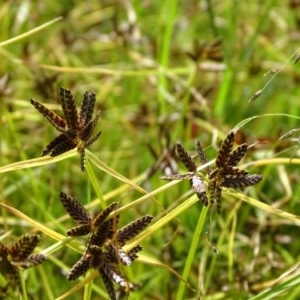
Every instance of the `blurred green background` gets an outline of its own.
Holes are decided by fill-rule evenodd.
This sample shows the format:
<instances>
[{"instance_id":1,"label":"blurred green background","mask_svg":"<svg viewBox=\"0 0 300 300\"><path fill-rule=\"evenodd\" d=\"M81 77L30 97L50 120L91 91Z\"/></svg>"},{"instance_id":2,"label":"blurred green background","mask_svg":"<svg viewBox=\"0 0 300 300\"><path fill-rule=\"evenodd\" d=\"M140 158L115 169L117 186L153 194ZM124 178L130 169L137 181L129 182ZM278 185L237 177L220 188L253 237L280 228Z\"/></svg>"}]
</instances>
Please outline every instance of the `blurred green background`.
<instances>
[{"instance_id":1,"label":"blurred green background","mask_svg":"<svg viewBox=\"0 0 300 300\"><path fill-rule=\"evenodd\" d=\"M3 1L0 6L0 86L1 144L0 167L39 157L43 149L57 135L45 119L34 110L28 99L33 98L59 113L58 91L59 85L72 90L78 107L86 90L95 90L97 97L96 108L102 111L98 127L103 131L100 139L88 149L103 162L129 179L141 176L140 186L150 192L165 184L159 177L170 171L163 166L168 157L181 170L173 146L179 140L189 153L195 154L194 141L200 139L209 160L214 159L220 142L231 129L248 118L260 115L240 128L236 137L237 145L246 142L253 145L244 162L248 163L278 157L298 157L298 138L278 142L279 137L291 129L299 127L299 64L293 62L298 56L300 29L300 1L258 0L149 1ZM211 238L221 255L217 256L210 250L206 255L206 272L199 274L199 264L204 255L203 248L207 242L204 233L191 269L184 299L196 299L200 291L206 290L206 299L248 299L268 287L299 260L298 221L281 218L226 196L223 201L221 215L213 214L211 224ZM2 173L0 185L1 201L63 235L73 222L57 222L64 212L58 196L61 190L71 194L86 205L97 196L90 178L80 171L79 157L75 156L54 164ZM142 243L146 253L182 274L189 247L202 206L197 203L156 231ZM263 174L265 181L248 191L253 198L296 215L300 215L299 198L299 172L296 164L281 164L275 162L258 167L249 168L251 172ZM28 293L30 299L55 299L72 287L62 275L78 259L78 253L62 246L50 255L49 261L36 269L28 271ZM129 299L175 299L180 279L164 268L136 262L127 272L130 279L141 284L141 288L130 294ZM189 190L188 182L183 182L157 195L154 201L149 200L125 212L123 224L150 212L158 219L166 210L170 211L180 203L182 195ZM106 172L94 167L94 172L103 195L108 196L115 191L114 200L126 205L141 195L132 189L117 191L122 183ZM0 219L1 233L7 242L28 231L28 225L2 208ZM99 279L90 299L101 299L107 297ZM295 284L285 299L298 299L299 288ZM45 236L40 249L50 247L55 241ZM249 104L249 99L259 90L262 96ZM83 291L79 290L71 299L82 299ZM38 27L60 17L43 28ZM203 290L199 285L202 279L205 286Z\"/></svg>"}]
</instances>

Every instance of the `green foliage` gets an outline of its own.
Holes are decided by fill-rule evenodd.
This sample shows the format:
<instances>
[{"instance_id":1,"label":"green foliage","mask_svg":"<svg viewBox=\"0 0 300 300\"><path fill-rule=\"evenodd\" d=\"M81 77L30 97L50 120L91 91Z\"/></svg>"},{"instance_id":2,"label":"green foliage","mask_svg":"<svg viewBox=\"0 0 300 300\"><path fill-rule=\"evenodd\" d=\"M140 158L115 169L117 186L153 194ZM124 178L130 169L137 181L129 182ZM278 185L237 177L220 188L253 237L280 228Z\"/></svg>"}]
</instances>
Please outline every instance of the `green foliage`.
<instances>
[{"instance_id":1,"label":"green foliage","mask_svg":"<svg viewBox=\"0 0 300 300\"><path fill-rule=\"evenodd\" d=\"M25 234L32 236L38 231L42 233L40 243L34 238L34 252L15 263L11 255L3 255L0 264L13 265L13 278L20 278L20 290L13 290L5 273L0 268L0 299L27 299L108 299L114 296L114 288L123 298L130 288L129 299L270 299L282 297L297 300L299 292L299 249L298 228L300 223L299 188L299 124L300 116L299 95L299 5L297 1L212 1L47 1L37 3L33 1L6 2L0 6L0 115L1 119L0 160L0 244L5 253ZM64 144L69 137L69 128L76 132L76 139L56 156L48 146L57 134L30 103L30 98L37 109L59 122L54 127L62 132ZM209 182L213 182L217 203L222 196L220 214L216 214L216 204L210 204ZM100 236L99 227L107 229L103 245L75 233ZM166 183L160 178L180 174L191 181L193 190L188 182L175 180ZM75 263L79 270L79 278L69 283L67 276ZM93 101L83 101L84 114L78 110L83 94ZM116 249L111 231L116 233L116 241L122 246ZM45 255L46 259L41 265L33 266L37 262ZM190 173L185 175L180 158ZM79 166L77 150L72 148L78 148L82 158ZM239 190L255 180L256 185ZM58 91L61 86L71 90L62 89L60 99ZM118 222L112 222L114 215L119 216ZM129 267L124 263L129 259L133 262ZM234 140L227 135L235 131ZM155 216L150 225L148 216ZM46 147L45 157L39 156Z\"/></svg>"}]
</instances>

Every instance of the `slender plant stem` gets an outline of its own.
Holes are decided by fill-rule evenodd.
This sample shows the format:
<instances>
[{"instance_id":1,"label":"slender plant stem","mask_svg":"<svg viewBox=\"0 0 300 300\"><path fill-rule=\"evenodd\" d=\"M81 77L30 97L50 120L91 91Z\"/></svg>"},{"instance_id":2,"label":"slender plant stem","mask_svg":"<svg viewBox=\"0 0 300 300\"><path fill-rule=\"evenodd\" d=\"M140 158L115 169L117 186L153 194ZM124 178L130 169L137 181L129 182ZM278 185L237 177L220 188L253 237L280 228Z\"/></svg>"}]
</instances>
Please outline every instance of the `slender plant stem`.
<instances>
[{"instance_id":1,"label":"slender plant stem","mask_svg":"<svg viewBox=\"0 0 300 300\"><path fill-rule=\"evenodd\" d=\"M84 287L84 293L83 300L88 300L92 299L91 297L92 289L93 279L91 279Z\"/></svg>"},{"instance_id":2,"label":"slender plant stem","mask_svg":"<svg viewBox=\"0 0 300 300\"><path fill-rule=\"evenodd\" d=\"M179 285L178 291L176 296L176 300L182 300L184 295L186 284L187 279L189 275L192 263L195 257L195 255L199 241L201 233L203 229L206 217L208 211L208 207L204 206L203 206L200 217L198 221L197 227L196 227L193 238L187 258L187 259L184 270L182 276L182 280Z\"/></svg>"},{"instance_id":3,"label":"slender plant stem","mask_svg":"<svg viewBox=\"0 0 300 300\"><path fill-rule=\"evenodd\" d=\"M95 191L99 200L101 207L104 209L106 206L105 200L104 200L102 192L100 187L98 183L97 185L97 180L93 170L90 163L88 159L86 161L86 170L88 178L91 183L92 184Z\"/></svg>"},{"instance_id":4,"label":"slender plant stem","mask_svg":"<svg viewBox=\"0 0 300 300\"><path fill-rule=\"evenodd\" d=\"M18 269L18 275L20 280L21 290L21 298L22 300L26 300L28 299L27 296L26 288L24 279L22 275L22 270L20 269Z\"/></svg>"}]
</instances>

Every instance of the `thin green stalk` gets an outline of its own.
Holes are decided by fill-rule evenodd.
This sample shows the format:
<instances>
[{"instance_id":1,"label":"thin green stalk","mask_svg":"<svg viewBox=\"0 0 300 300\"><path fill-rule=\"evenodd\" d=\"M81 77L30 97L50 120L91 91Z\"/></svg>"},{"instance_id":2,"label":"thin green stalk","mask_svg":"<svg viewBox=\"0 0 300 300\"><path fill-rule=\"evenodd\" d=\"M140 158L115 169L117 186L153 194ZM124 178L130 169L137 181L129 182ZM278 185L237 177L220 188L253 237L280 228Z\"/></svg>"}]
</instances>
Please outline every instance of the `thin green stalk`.
<instances>
[{"instance_id":1,"label":"thin green stalk","mask_svg":"<svg viewBox=\"0 0 300 300\"><path fill-rule=\"evenodd\" d=\"M14 43L18 41L18 42L22 39L26 38L33 34L38 32L51 25L54 23L58 22L58 21L62 20L62 17L58 17L54 19L39 26L35 28L17 36L13 38L7 40L0 43L0 47L1 47Z\"/></svg>"},{"instance_id":2,"label":"thin green stalk","mask_svg":"<svg viewBox=\"0 0 300 300\"><path fill-rule=\"evenodd\" d=\"M92 299L91 297L92 289L93 279L89 281L84 287L84 293L83 300L88 300Z\"/></svg>"},{"instance_id":3,"label":"thin green stalk","mask_svg":"<svg viewBox=\"0 0 300 300\"><path fill-rule=\"evenodd\" d=\"M18 268L18 275L20 280L21 290L21 298L22 300L26 300L28 299L26 289L25 283L24 279L22 275L22 270Z\"/></svg>"},{"instance_id":4,"label":"thin green stalk","mask_svg":"<svg viewBox=\"0 0 300 300\"><path fill-rule=\"evenodd\" d=\"M40 276L41 276L41 281L43 282L44 292L45 298L47 294L48 299L55 299L53 292L53 288L52 290L50 283L48 276L48 275L43 268L39 265L40 266L37 266L38 271Z\"/></svg>"},{"instance_id":5,"label":"thin green stalk","mask_svg":"<svg viewBox=\"0 0 300 300\"><path fill-rule=\"evenodd\" d=\"M234 244L236 231L237 221L237 216L238 215L234 214L232 216L232 227L230 231L228 247L228 281L232 284L233 284L234 278L234 272L233 268L234 262L234 255L233 257L234 249ZM232 211L237 211L238 207L241 205L241 201L239 204L238 202L234 210Z\"/></svg>"},{"instance_id":6,"label":"thin green stalk","mask_svg":"<svg viewBox=\"0 0 300 300\"><path fill-rule=\"evenodd\" d=\"M103 210L106 206L106 203L103 197L103 195L100 187L98 183L97 184L97 179L92 168L90 163L88 159L86 161L86 170L88 178L91 184L92 184L98 198L101 206Z\"/></svg>"},{"instance_id":7,"label":"thin green stalk","mask_svg":"<svg viewBox=\"0 0 300 300\"><path fill-rule=\"evenodd\" d=\"M176 297L176 300L180 300L183 299L184 294L186 286L186 282L191 268L192 262L194 261L195 255L198 245L201 233L203 229L206 217L208 211L208 207L204 206L203 206L197 226L195 230L193 238L187 258L186 262L182 276L182 281L180 282Z\"/></svg>"}]
</instances>

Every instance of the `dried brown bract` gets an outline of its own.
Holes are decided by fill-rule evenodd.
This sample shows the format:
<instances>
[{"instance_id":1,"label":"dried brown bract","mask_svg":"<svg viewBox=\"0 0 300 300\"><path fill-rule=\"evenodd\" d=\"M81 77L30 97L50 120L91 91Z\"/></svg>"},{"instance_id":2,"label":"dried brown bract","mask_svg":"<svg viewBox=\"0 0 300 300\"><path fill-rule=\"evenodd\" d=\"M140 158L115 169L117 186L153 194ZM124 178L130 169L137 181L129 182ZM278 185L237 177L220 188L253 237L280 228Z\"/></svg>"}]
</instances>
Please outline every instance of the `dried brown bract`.
<instances>
[{"instance_id":1,"label":"dried brown bract","mask_svg":"<svg viewBox=\"0 0 300 300\"><path fill-rule=\"evenodd\" d=\"M40 103L30 98L31 103L49 122L52 126L62 133L48 144L42 153L42 156L50 154L51 157L57 156L76 147L81 156L81 168L83 172L85 168L85 148L92 144L99 138L101 131L99 131L96 135L92 135L100 116L100 112L96 113L96 118L92 119L96 99L96 95L94 91L90 92L85 92L79 114L78 114L74 98L70 90L60 87L59 94L63 112L65 118L63 118Z\"/></svg>"},{"instance_id":2,"label":"dried brown bract","mask_svg":"<svg viewBox=\"0 0 300 300\"><path fill-rule=\"evenodd\" d=\"M12 286L17 285L17 287L20 287L20 280L18 274L18 268L25 269L37 265L41 263L45 260L45 256L41 254L32 254L33 250L37 245L40 240L40 234L27 234L22 237L14 244L10 247L5 246L4 244L0 243L0 269L2 273L8 276L8 281Z\"/></svg>"},{"instance_id":3,"label":"dried brown bract","mask_svg":"<svg viewBox=\"0 0 300 300\"><path fill-rule=\"evenodd\" d=\"M221 145L215 162L216 168L212 171L210 167L206 167L205 170L208 176L208 191L210 200L210 204L216 203L218 213L220 213L221 205L222 187L235 188L241 188L253 185L262 180L262 176L258 174L254 174L252 175L247 172L236 167L237 163L244 157L248 149L247 143L239 146L233 151L234 133L231 131ZM177 150L179 157L190 173L162 177L162 179L169 180L189 179L194 190L201 201L204 205L208 205L208 200L204 184L197 172L197 168L193 160L179 143L177 146ZM199 141L196 141L197 152L200 159L203 164L208 163L202 147Z\"/></svg>"},{"instance_id":4,"label":"dried brown bract","mask_svg":"<svg viewBox=\"0 0 300 300\"><path fill-rule=\"evenodd\" d=\"M61 192L61 199L66 209L73 219L83 226L90 224L90 230L82 231L90 234L89 238L82 256L71 269L67 277L68 280L74 280L87 272L90 268L98 270L109 295L110 299L116 299L116 295L113 282L117 283L128 292L133 288L133 284L129 282L122 273L122 266L130 266L134 260L138 257L137 253L143 249L139 244L127 252L122 249L126 242L140 233L152 220L152 216L148 215L140 218L117 230L119 215L115 215L108 219L109 214L116 209L116 204L112 204L105 209L92 220L87 211L73 198ZM67 235L73 235L74 229L71 229Z\"/></svg>"}]
</instances>

